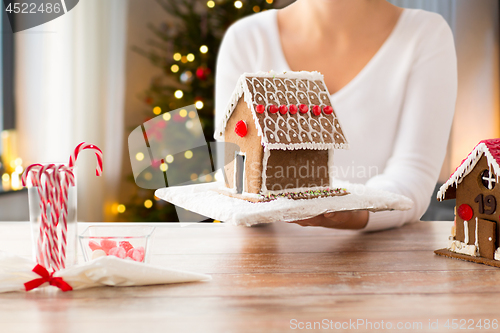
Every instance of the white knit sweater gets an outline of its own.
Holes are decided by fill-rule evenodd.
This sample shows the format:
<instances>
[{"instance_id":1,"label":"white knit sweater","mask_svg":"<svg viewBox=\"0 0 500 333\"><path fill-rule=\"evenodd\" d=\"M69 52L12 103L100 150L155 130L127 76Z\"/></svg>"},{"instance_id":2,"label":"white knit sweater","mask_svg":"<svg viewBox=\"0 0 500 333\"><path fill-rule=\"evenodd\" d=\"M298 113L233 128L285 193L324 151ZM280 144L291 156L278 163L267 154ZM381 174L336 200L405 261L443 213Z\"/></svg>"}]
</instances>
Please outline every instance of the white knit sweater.
<instances>
[{"instance_id":1,"label":"white knit sweater","mask_svg":"<svg viewBox=\"0 0 500 333\"><path fill-rule=\"evenodd\" d=\"M333 176L339 178L405 195L414 201L414 208L408 211L398 211L371 213L365 231L378 230L399 226L405 223L418 220L426 211L444 159L455 107L457 88L457 73L456 56L453 38L450 28L440 15L420 10L405 9L391 34L375 55L356 77L340 90L331 96L333 106L349 143L350 149L334 151ZM273 70L277 72L290 71L281 47L276 10L270 10L240 20L228 29L219 52L216 75L216 124L222 115L241 73Z\"/></svg>"}]
</instances>

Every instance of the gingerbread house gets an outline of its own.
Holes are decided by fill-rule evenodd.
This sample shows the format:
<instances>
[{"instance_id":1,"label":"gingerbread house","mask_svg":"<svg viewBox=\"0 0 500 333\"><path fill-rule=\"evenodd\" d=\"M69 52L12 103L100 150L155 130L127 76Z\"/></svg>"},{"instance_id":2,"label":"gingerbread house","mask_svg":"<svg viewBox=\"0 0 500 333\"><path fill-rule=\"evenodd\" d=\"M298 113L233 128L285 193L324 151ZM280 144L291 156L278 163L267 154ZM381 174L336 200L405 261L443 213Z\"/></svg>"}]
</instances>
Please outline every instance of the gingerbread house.
<instances>
[{"instance_id":1,"label":"gingerbread house","mask_svg":"<svg viewBox=\"0 0 500 333\"><path fill-rule=\"evenodd\" d=\"M241 76L225 111L222 121L217 125L215 138L236 144L239 149L225 149L225 165L226 185L230 193L257 200L281 194L304 197L339 195L338 190L330 189L329 169L330 149L348 149L347 142L338 119L332 107L329 93L324 82L323 75L317 72L301 72L276 73L272 72L246 73Z\"/></svg>"},{"instance_id":2,"label":"gingerbread house","mask_svg":"<svg viewBox=\"0 0 500 333\"><path fill-rule=\"evenodd\" d=\"M500 173L500 139L482 140L455 171L446 183L444 183L437 194L438 200L456 199L456 210L455 222L451 234L448 248L435 251L437 254L460 259L477 262L500 267L500 255L499 242L500 238L499 215L497 204L500 199L500 184L498 184Z\"/></svg>"}]
</instances>

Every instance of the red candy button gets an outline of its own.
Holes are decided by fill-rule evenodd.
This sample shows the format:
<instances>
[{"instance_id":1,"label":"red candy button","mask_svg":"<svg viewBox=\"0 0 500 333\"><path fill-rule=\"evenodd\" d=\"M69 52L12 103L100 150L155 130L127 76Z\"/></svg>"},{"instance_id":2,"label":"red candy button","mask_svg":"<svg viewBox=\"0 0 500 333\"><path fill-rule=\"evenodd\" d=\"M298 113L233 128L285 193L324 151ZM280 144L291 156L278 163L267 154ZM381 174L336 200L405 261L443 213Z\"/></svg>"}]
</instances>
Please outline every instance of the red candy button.
<instances>
[{"instance_id":1,"label":"red candy button","mask_svg":"<svg viewBox=\"0 0 500 333\"><path fill-rule=\"evenodd\" d=\"M283 115L287 113L288 109L289 108L285 105L281 105L279 108L279 112Z\"/></svg>"},{"instance_id":2,"label":"red candy button","mask_svg":"<svg viewBox=\"0 0 500 333\"><path fill-rule=\"evenodd\" d=\"M292 115L297 113L298 109L296 105L293 104L289 106L289 111L291 115L292 113Z\"/></svg>"},{"instance_id":3,"label":"red candy button","mask_svg":"<svg viewBox=\"0 0 500 333\"><path fill-rule=\"evenodd\" d=\"M332 114L333 112L333 108L330 106L324 106L323 108L323 112L326 114Z\"/></svg>"},{"instance_id":4,"label":"red candy button","mask_svg":"<svg viewBox=\"0 0 500 333\"><path fill-rule=\"evenodd\" d=\"M300 104L299 107L301 113L307 113L309 109L307 105L304 104Z\"/></svg>"},{"instance_id":5,"label":"red candy button","mask_svg":"<svg viewBox=\"0 0 500 333\"><path fill-rule=\"evenodd\" d=\"M270 105L269 108L269 112L273 114L277 113L279 110L279 108L275 105Z\"/></svg>"},{"instance_id":6,"label":"red candy button","mask_svg":"<svg viewBox=\"0 0 500 333\"><path fill-rule=\"evenodd\" d=\"M248 131L246 122L242 120L241 120L237 122L235 126L235 132L238 136L243 137L247 134L247 130Z\"/></svg>"},{"instance_id":7,"label":"red candy button","mask_svg":"<svg viewBox=\"0 0 500 333\"><path fill-rule=\"evenodd\" d=\"M111 256L115 256L119 258L124 259L125 258L127 253L124 248L120 247L114 247L109 250L109 255Z\"/></svg>"},{"instance_id":8,"label":"red candy button","mask_svg":"<svg viewBox=\"0 0 500 333\"><path fill-rule=\"evenodd\" d=\"M123 248L125 251L129 251L129 250L134 247L129 243L131 242L125 241L120 241L119 244L119 246Z\"/></svg>"},{"instance_id":9,"label":"red candy button","mask_svg":"<svg viewBox=\"0 0 500 333\"><path fill-rule=\"evenodd\" d=\"M100 244L96 241L94 240L90 240L88 244L90 249L93 251L102 249Z\"/></svg>"},{"instance_id":10,"label":"red candy button","mask_svg":"<svg viewBox=\"0 0 500 333\"><path fill-rule=\"evenodd\" d=\"M127 253L126 256L129 257L135 261L140 262L142 262L144 259L144 251L142 251L138 248L132 248L134 249L130 249Z\"/></svg>"},{"instance_id":11,"label":"red candy button","mask_svg":"<svg viewBox=\"0 0 500 333\"><path fill-rule=\"evenodd\" d=\"M472 207L466 204L461 204L458 209L457 212L460 218L462 218L464 221L468 221L472 219L474 213Z\"/></svg>"},{"instance_id":12,"label":"red candy button","mask_svg":"<svg viewBox=\"0 0 500 333\"><path fill-rule=\"evenodd\" d=\"M319 116L321 114L321 110L320 106L316 105L314 105L312 109L312 111L315 116Z\"/></svg>"},{"instance_id":13,"label":"red candy button","mask_svg":"<svg viewBox=\"0 0 500 333\"><path fill-rule=\"evenodd\" d=\"M255 109L256 109L256 112L261 114L264 113L265 110L265 106L263 105L257 105Z\"/></svg>"},{"instance_id":14,"label":"red candy button","mask_svg":"<svg viewBox=\"0 0 500 333\"><path fill-rule=\"evenodd\" d=\"M102 239L100 243L102 249L107 255L109 251L112 248L116 247L117 245L116 241L107 239Z\"/></svg>"}]
</instances>

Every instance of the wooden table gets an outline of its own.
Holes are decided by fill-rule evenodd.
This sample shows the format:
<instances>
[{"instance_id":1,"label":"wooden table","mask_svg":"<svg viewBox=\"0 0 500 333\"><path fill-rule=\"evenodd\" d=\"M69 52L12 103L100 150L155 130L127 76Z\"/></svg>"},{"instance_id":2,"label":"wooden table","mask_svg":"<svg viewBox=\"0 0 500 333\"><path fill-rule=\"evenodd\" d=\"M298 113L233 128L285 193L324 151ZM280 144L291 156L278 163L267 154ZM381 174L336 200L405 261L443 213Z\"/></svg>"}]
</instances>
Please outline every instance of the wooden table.
<instances>
[{"instance_id":1,"label":"wooden table","mask_svg":"<svg viewBox=\"0 0 500 333\"><path fill-rule=\"evenodd\" d=\"M420 222L394 230L368 234L286 224L282 223L260 227L210 226L182 228L157 224L151 264L211 274L213 281L144 287L113 288L109 287L62 293L33 292L0 294L0 332L58 333L65 332L262 332L314 331L299 328L319 321L325 331L340 331L341 325L356 332L370 332L390 324L395 332L429 332L429 322L440 325L434 332L463 331L450 329L454 319L468 319L466 328L474 321L500 319L500 269L436 256L432 250L446 246L451 222ZM30 256L29 227L27 223L5 223L0 223L0 250ZM444 327L449 319L450 330ZM494 331L482 328L479 332Z\"/></svg>"}]
</instances>

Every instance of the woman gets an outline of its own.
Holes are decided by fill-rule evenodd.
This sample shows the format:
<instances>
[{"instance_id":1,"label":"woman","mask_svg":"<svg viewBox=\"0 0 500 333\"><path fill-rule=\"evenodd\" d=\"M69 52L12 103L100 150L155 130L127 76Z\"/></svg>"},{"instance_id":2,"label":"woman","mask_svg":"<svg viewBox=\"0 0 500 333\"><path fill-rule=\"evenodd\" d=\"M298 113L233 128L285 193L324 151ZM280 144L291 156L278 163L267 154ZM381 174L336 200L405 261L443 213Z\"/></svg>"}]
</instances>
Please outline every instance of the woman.
<instances>
[{"instance_id":1,"label":"woman","mask_svg":"<svg viewBox=\"0 0 500 333\"><path fill-rule=\"evenodd\" d=\"M331 213L296 222L297 224L349 229L380 230L419 220L427 208L443 162L455 107L457 84L456 55L451 30L442 17L433 13L396 7L384 0L298 0L286 8L257 14L239 21L227 30L219 52L216 81L216 118L220 117L239 77L243 72L316 70L323 74L330 93L333 106L341 122L350 146L348 151L334 151L334 177L408 196L415 202L412 210L373 213L366 211Z\"/></svg>"}]
</instances>

